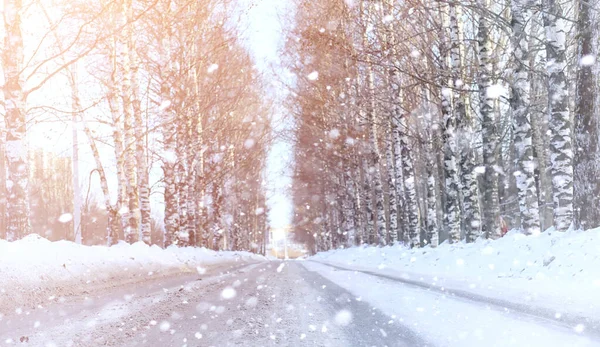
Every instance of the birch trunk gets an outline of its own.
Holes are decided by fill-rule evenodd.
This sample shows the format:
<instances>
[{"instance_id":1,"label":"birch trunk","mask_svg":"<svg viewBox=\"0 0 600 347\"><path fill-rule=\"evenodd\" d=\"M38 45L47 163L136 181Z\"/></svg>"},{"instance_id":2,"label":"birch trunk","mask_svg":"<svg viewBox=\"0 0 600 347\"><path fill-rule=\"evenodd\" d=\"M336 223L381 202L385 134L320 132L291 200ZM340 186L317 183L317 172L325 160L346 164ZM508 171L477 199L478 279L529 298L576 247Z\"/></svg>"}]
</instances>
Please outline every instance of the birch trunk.
<instances>
[{"instance_id":1,"label":"birch trunk","mask_svg":"<svg viewBox=\"0 0 600 347\"><path fill-rule=\"evenodd\" d=\"M443 217L443 224L447 229L449 243L457 243L460 239L460 229L459 180L457 163L456 120L456 116L453 111L453 96L451 76L449 73L448 63L451 53L447 46L446 38L443 31L439 41L439 49L443 57L440 60L439 71L440 97L441 103L440 108L442 120L443 158L443 194L442 199L445 209ZM442 14L440 20L444 28L449 26L447 17Z\"/></svg>"},{"instance_id":2,"label":"birch trunk","mask_svg":"<svg viewBox=\"0 0 600 347\"><path fill-rule=\"evenodd\" d=\"M482 16L479 19L478 37L479 51L479 110L482 123L483 160L485 169L483 181L483 207L484 231L487 238L497 239L501 236L499 213L498 178L497 152L498 148L498 134L493 110L494 102L493 94L490 92L492 72L492 63L489 56L491 44L489 34L488 20ZM487 7L488 3L484 0L479 2L483 9Z\"/></svg>"},{"instance_id":3,"label":"birch trunk","mask_svg":"<svg viewBox=\"0 0 600 347\"><path fill-rule=\"evenodd\" d=\"M4 77L4 85L3 89L5 105L6 136L5 153L7 173L6 182L6 195L7 199L6 210L6 239L12 241L28 234L31 228L29 217L30 210L28 198L29 184L29 166L27 158L25 99L23 92L23 78L21 72L23 68L23 39L21 29L21 20L20 13L22 9L22 0L5 0L3 13L5 29L4 51L2 58Z\"/></svg>"},{"instance_id":4,"label":"birch trunk","mask_svg":"<svg viewBox=\"0 0 600 347\"><path fill-rule=\"evenodd\" d=\"M140 216L138 190L136 171L135 167L136 163L135 148L136 144L134 124L135 119L133 106L132 75L131 68L130 51L132 48L131 25L130 20L132 16L132 5L131 0L123 0L122 5L123 31L121 38L120 67L122 77L121 92L121 97L123 105L124 129L124 149L126 188L128 215L128 220L125 232L125 238L127 242L132 243L138 241L139 232Z\"/></svg>"},{"instance_id":5,"label":"birch trunk","mask_svg":"<svg viewBox=\"0 0 600 347\"><path fill-rule=\"evenodd\" d=\"M82 244L81 215L82 202L81 189L79 181L79 154L78 131L79 118L82 111L77 82L76 66L68 68L68 72L69 82L71 86L72 108L73 112L72 119L72 173L73 195L73 232L75 243Z\"/></svg>"},{"instance_id":6,"label":"birch trunk","mask_svg":"<svg viewBox=\"0 0 600 347\"><path fill-rule=\"evenodd\" d=\"M597 101L598 83L594 67L598 57L598 45L597 41L598 27L597 1L580 1L579 6L579 18L577 24L577 33L579 34L577 59L579 64L577 71L575 109L575 146L576 150L574 161L574 180L575 228L582 230L587 230L598 227L600 223L600 184L598 180L600 172L598 153L599 148L598 137Z\"/></svg>"},{"instance_id":7,"label":"birch trunk","mask_svg":"<svg viewBox=\"0 0 600 347\"><path fill-rule=\"evenodd\" d=\"M120 82L116 76L118 70L117 55L117 40L113 38L111 45L110 59L112 67L112 72L109 86L107 86L108 91L107 102L111 113L114 148L114 152L116 161L117 183L117 196L115 208L116 208L117 217L122 225L118 230L118 235L121 235L121 229L125 229L126 225L123 221L123 205L126 201L126 189L127 183L124 171L124 156L123 133L123 117L120 110L118 99L118 94L120 94ZM118 238L116 238L114 242L118 242Z\"/></svg>"},{"instance_id":8,"label":"birch trunk","mask_svg":"<svg viewBox=\"0 0 600 347\"><path fill-rule=\"evenodd\" d=\"M548 94L550 114L549 128L551 137L550 146L550 157L553 192L554 214L554 225L557 231L565 231L571 227L573 220L573 155L571 133L571 123L568 110L568 102L567 98L568 92L567 80L565 74L566 60L566 23L560 3L555 0L545 0L544 23L546 31L546 47L548 78Z\"/></svg>"},{"instance_id":9,"label":"birch trunk","mask_svg":"<svg viewBox=\"0 0 600 347\"><path fill-rule=\"evenodd\" d=\"M160 100L161 121L163 122L162 141L163 150L162 161L164 188L164 199L165 203L164 222L165 229L164 233L165 247L172 245L176 240L179 229L178 201L176 181L176 153L175 149L176 143L176 136L175 125L176 119L172 105L171 96L170 85L172 77L171 37L170 36L162 41L161 54L161 64L164 69L161 79Z\"/></svg>"},{"instance_id":10,"label":"birch trunk","mask_svg":"<svg viewBox=\"0 0 600 347\"><path fill-rule=\"evenodd\" d=\"M98 173L100 177L100 186L103 194L104 204L108 214L107 237L107 246L115 245L119 239L120 229L122 225L120 219L118 208L118 206L112 206L105 172L101 160L99 152L92 134L84 119L82 123L84 132L88 139L96 167L95 169Z\"/></svg>"},{"instance_id":11,"label":"birch trunk","mask_svg":"<svg viewBox=\"0 0 600 347\"><path fill-rule=\"evenodd\" d=\"M374 77L370 62L367 62L368 66L368 78L369 100L366 113L367 115L367 123L369 127L369 147L370 151L369 170L373 170L373 190L375 197L375 210L376 221L375 223L377 243L381 246L386 245L386 218L384 204L384 197L382 181L382 175L380 167L380 155L377 137L377 117L375 109L374 82Z\"/></svg>"},{"instance_id":12,"label":"birch trunk","mask_svg":"<svg viewBox=\"0 0 600 347\"><path fill-rule=\"evenodd\" d=\"M429 137L426 148L427 161L426 165L427 183L427 196L426 203L427 207L426 218L427 234L426 236L428 244L432 247L437 247L439 244L439 234L437 222L437 202L435 182L436 168L436 162L433 150L433 139Z\"/></svg>"},{"instance_id":13,"label":"birch trunk","mask_svg":"<svg viewBox=\"0 0 600 347\"><path fill-rule=\"evenodd\" d=\"M377 131L377 122L378 118L376 112L375 85L373 65L368 54L366 59L367 89L367 101L365 104L366 121L368 129L369 153L368 168L373 174L373 192L375 199L375 212L374 216L375 220L376 236L376 241L378 245L386 245L386 217L384 205L384 197L380 164L381 157L378 144ZM363 47L368 48L368 40L366 29L363 34ZM364 0L361 3L361 14L364 16L369 9L365 9Z\"/></svg>"},{"instance_id":14,"label":"birch trunk","mask_svg":"<svg viewBox=\"0 0 600 347\"><path fill-rule=\"evenodd\" d=\"M400 164L402 168L402 172L404 189L404 203L406 208L408 243L410 247L420 247L420 232L418 216L418 203L416 193L416 181L411 151L409 142L407 118L407 115L402 115L400 119L394 118L398 122L397 127L400 128L400 136L399 140L401 149L400 156L401 161L396 165Z\"/></svg>"},{"instance_id":15,"label":"birch trunk","mask_svg":"<svg viewBox=\"0 0 600 347\"><path fill-rule=\"evenodd\" d=\"M133 42L129 51L131 64L131 72L132 102L134 118L135 136L135 146L137 185L139 196L139 220L140 224L139 233L139 239L147 244L151 244L151 212L150 197L149 176L147 158L145 151L146 143L145 125L143 120L139 90L138 78L139 62Z\"/></svg>"},{"instance_id":16,"label":"birch trunk","mask_svg":"<svg viewBox=\"0 0 600 347\"><path fill-rule=\"evenodd\" d=\"M472 136L473 131L472 126L472 122L467 113L464 88L463 75L463 68L461 46L462 41L461 36L460 13L455 5L451 3L449 6L450 34L451 45L450 56L453 80L451 85L453 89L452 94L453 111L455 116L457 131L456 141L457 149L455 159L459 167L457 169L460 173L460 191L462 206L461 217L465 230L465 238L467 242L472 242L480 236L481 232L481 220L478 196L478 187L476 175L474 174L475 164Z\"/></svg>"},{"instance_id":17,"label":"birch trunk","mask_svg":"<svg viewBox=\"0 0 600 347\"><path fill-rule=\"evenodd\" d=\"M0 165L3 169L0 172L0 238L7 240L6 217L7 195L6 184L5 186L6 178L6 158L5 154L6 134L6 125L5 116L2 116L0 123Z\"/></svg>"},{"instance_id":18,"label":"birch trunk","mask_svg":"<svg viewBox=\"0 0 600 347\"><path fill-rule=\"evenodd\" d=\"M457 243L460 239L460 213L458 197L459 187L459 181L456 156L457 151L456 138L456 121L455 116L452 110L451 95L452 91L447 87L443 87L441 93L441 107L444 127L443 128L443 144L445 195L446 210L444 216L444 223L448 230L448 238L450 243Z\"/></svg>"},{"instance_id":19,"label":"birch trunk","mask_svg":"<svg viewBox=\"0 0 600 347\"><path fill-rule=\"evenodd\" d=\"M363 192L362 201L365 208L366 219L365 222L365 232L363 236L363 241L371 245L375 243L375 227L374 223L375 219L373 207L373 191L371 187L372 178L371 171L370 173L367 159L363 159L361 165L362 163L362 170L363 174L362 179Z\"/></svg>"},{"instance_id":20,"label":"birch trunk","mask_svg":"<svg viewBox=\"0 0 600 347\"><path fill-rule=\"evenodd\" d=\"M514 53L514 79L512 87L511 107L514 120L514 135L516 178L519 207L521 214L521 229L527 234L540 234L540 214L534 176L533 139L533 132L531 127L530 102L530 91L528 67L529 61L529 47L528 36L525 30L527 24L531 19L530 4L522 0L514 0L511 4L512 22L512 42Z\"/></svg>"}]
</instances>

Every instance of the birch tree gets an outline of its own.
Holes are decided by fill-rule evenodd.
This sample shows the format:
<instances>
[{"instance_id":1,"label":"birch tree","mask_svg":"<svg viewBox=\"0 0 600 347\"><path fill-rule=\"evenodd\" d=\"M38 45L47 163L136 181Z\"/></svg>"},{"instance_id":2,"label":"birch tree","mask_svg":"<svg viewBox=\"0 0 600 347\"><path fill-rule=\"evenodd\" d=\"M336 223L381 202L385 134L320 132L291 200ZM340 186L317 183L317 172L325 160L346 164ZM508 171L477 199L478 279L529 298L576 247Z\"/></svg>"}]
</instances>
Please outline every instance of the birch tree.
<instances>
[{"instance_id":1,"label":"birch tree","mask_svg":"<svg viewBox=\"0 0 600 347\"><path fill-rule=\"evenodd\" d=\"M600 186L598 182L599 169L598 165L598 152L599 148L598 137L597 97L598 85L596 73L594 66L597 59L598 49L597 43L598 17L595 13L598 4L594 1L590 2L579 1L579 16L577 24L578 41L577 70L576 83L575 120L574 193L575 215L575 227L584 230L595 228L600 225Z\"/></svg>"},{"instance_id":2,"label":"birch tree","mask_svg":"<svg viewBox=\"0 0 600 347\"><path fill-rule=\"evenodd\" d=\"M5 38L2 59L5 81L3 90L6 113L5 117L6 127L6 141L5 146L7 173L6 180L7 213L6 218L6 236L8 240L13 240L29 233L30 229L28 193L29 166L27 156L25 101L23 90L23 77L22 73L23 65L23 38L21 30L21 22L22 0L5 0L4 5L4 20Z\"/></svg>"},{"instance_id":3,"label":"birch tree","mask_svg":"<svg viewBox=\"0 0 600 347\"><path fill-rule=\"evenodd\" d=\"M536 234L540 233L539 209L538 205L537 192L534 179L533 134L531 126L530 103L530 89L528 67L530 58L529 54L527 24L531 19L530 8L531 4L518 0L511 3L512 22L512 42L514 53L514 80L512 84L511 107L514 119L514 131L515 165L518 171L515 173L518 192L519 205L521 218L521 227L526 234Z\"/></svg>"},{"instance_id":4,"label":"birch tree","mask_svg":"<svg viewBox=\"0 0 600 347\"><path fill-rule=\"evenodd\" d=\"M565 74L566 60L566 20L560 3L554 0L545 0L544 5L544 23L546 34L546 49L548 73L548 94L550 114L549 129L551 134L550 143L550 167L552 179L554 211L554 227L559 231L565 231L571 227L573 219L573 155L571 133L571 123L568 108L568 88Z\"/></svg>"}]
</instances>

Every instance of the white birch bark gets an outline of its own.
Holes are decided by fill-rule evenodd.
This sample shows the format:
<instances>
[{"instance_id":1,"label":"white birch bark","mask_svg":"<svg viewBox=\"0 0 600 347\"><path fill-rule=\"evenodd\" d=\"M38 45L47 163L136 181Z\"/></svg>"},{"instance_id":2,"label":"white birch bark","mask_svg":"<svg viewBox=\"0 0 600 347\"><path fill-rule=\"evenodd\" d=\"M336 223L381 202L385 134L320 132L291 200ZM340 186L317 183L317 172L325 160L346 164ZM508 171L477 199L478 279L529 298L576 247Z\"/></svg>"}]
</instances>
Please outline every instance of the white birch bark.
<instances>
[{"instance_id":1,"label":"white birch bark","mask_svg":"<svg viewBox=\"0 0 600 347\"><path fill-rule=\"evenodd\" d=\"M118 209L118 205L114 206L111 203L111 199L105 172L95 140L91 132L84 119L82 122L83 129L85 134L88 139L96 167L95 169L98 173L100 177L100 186L103 194L104 204L108 214L107 237L107 245L110 246L114 245L119 241L119 237L121 226L122 226Z\"/></svg>"},{"instance_id":2,"label":"white birch bark","mask_svg":"<svg viewBox=\"0 0 600 347\"><path fill-rule=\"evenodd\" d=\"M534 177L533 138L533 132L531 127L530 102L530 91L528 67L529 62L528 37L525 27L531 18L530 3L523 0L513 0L511 4L512 22L512 42L514 54L514 69L511 102L511 107L514 120L514 131L515 165L517 171L515 174L521 219L521 228L527 234L539 234L541 231L540 227L538 197Z\"/></svg>"},{"instance_id":3,"label":"white birch bark","mask_svg":"<svg viewBox=\"0 0 600 347\"><path fill-rule=\"evenodd\" d=\"M465 238L466 242L472 242L481 235L481 220L479 204L477 179L474 170L475 166L472 135L473 131L471 117L467 114L466 101L466 95L464 91L463 70L463 48L461 12L457 5L450 3L449 8L450 40L451 44L450 51L450 62L452 70L452 97L453 111L455 116L457 133L456 139L457 151L455 157L457 162L460 180L460 198L462 207L460 218L465 229Z\"/></svg>"},{"instance_id":4,"label":"white birch bark","mask_svg":"<svg viewBox=\"0 0 600 347\"><path fill-rule=\"evenodd\" d=\"M490 58L491 47L488 20L484 15L479 18L478 38L479 70L479 111L482 124L482 132L483 158L485 171L483 181L483 218L484 222L483 227L486 237L495 239L501 236L498 193L498 168L497 164L498 148L498 132L493 110L494 104L494 94L490 92L491 82L493 67ZM485 0L480 0L479 4L481 8L487 8L488 4Z\"/></svg>"},{"instance_id":5,"label":"white birch bark","mask_svg":"<svg viewBox=\"0 0 600 347\"><path fill-rule=\"evenodd\" d=\"M146 152L146 128L142 114L141 101L139 94L139 85L138 81L139 61L133 40L131 40L131 46L129 51L131 66L131 75L132 105L134 118L135 140L135 157L137 181L137 186L139 197L139 221L140 225L139 230L139 239L147 244L151 244L151 212L150 197L149 176Z\"/></svg>"},{"instance_id":6,"label":"white birch bark","mask_svg":"<svg viewBox=\"0 0 600 347\"><path fill-rule=\"evenodd\" d=\"M575 137L574 182L575 227L580 230L588 230L600 226L600 183L598 179L600 172L600 160L598 153L600 146L599 142L598 101L598 92L599 88L597 75L598 47L598 1L579 1L579 16L577 24L578 45L575 105Z\"/></svg>"},{"instance_id":7,"label":"white birch bark","mask_svg":"<svg viewBox=\"0 0 600 347\"><path fill-rule=\"evenodd\" d=\"M164 125L162 131L162 145L163 149L162 160L163 164L164 198L165 203L164 222L165 228L164 232L165 248L176 242L176 238L179 231L178 201L176 179L176 138L175 123L176 119L172 105L171 95L172 63L171 37L170 34L161 41L160 58L160 63L163 69L161 77L160 98L160 103L161 121Z\"/></svg>"},{"instance_id":8,"label":"white birch bark","mask_svg":"<svg viewBox=\"0 0 600 347\"><path fill-rule=\"evenodd\" d=\"M121 89L121 97L123 105L124 129L124 151L123 155L125 160L124 166L126 181L128 220L125 230L125 238L127 242L132 243L138 241L139 232L140 218L138 187L136 172L136 163L135 150L136 142L134 124L135 118L133 106L133 100L131 62L130 51L132 47L131 25L130 21L132 17L132 5L131 0L123 0L122 5L121 14L123 21L123 31L121 36L120 53L120 70L122 78Z\"/></svg>"},{"instance_id":9,"label":"white birch bark","mask_svg":"<svg viewBox=\"0 0 600 347\"><path fill-rule=\"evenodd\" d=\"M22 74L23 64L23 38L21 30L21 20L22 0L4 0L4 27L5 31L4 50L2 57L4 76L4 84L3 89L5 105L6 136L5 153L7 172L6 182L1 182L6 185L6 238L10 241L17 239L29 233L31 228L29 217L30 212L28 195L29 187L29 167L27 156L25 99L23 92L23 78Z\"/></svg>"},{"instance_id":10,"label":"white birch bark","mask_svg":"<svg viewBox=\"0 0 600 347\"><path fill-rule=\"evenodd\" d=\"M444 224L448 231L448 238L450 243L454 243L460 241L460 232L459 181L457 162L456 117L452 109L453 92L451 88L453 83L448 72L448 68L447 59L442 59L440 70L441 100L441 111L443 122L443 143L444 175L445 205ZM446 45L445 39L443 36L440 40L440 51L444 54L449 51ZM446 26L447 19L442 16L442 23Z\"/></svg>"},{"instance_id":11,"label":"white birch bark","mask_svg":"<svg viewBox=\"0 0 600 347\"><path fill-rule=\"evenodd\" d=\"M545 0L544 23L546 31L546 47L548 79L549 88L548 93L550 117L549 127L551 139L550 144L550 167L552 179L554 211L554 227L559 231L565 231L571 227L573 220L573 155L571 133L571 123L568 108L568 88L565 74L566 62L566 23L560 3L555 0Z\"/></svg>"},{"instance_id":12,"label":"white birch bark","mask_svg":"<svg viewBox=\"0 0 600 347\"><path fill-rule=\"evenodd\" d=\"M368 145L369 149L368 162L368 170L372 172L373 190L375 201L374 221L376 232L376 238L375 242L380 245L386 245L386 217L384 205L384 197L380 164L381 157L378 144L377 129L377 124L378 116L376 112L375 85L373 66L369 55L367 55L365 64L367 84L367 100L364 104L365 113L368 132ZM362 43L365 49L369 46L368 41L368 34L366 30L363 33ZM365 7L364 1L361 1L361 14L366 16L370 9Z\"/></svg>"},{"instance_id":13,"label":"white birch bark","mask_svg":"<svg viewBox=\"0 0 600 347\"><path fill-rule=\"evenodd\" d=\"M76 65L68 69L71 87L72 107L73 112L72 119L72 173L73 195L73 232L75 243L82 244L81 214L82 204L82 200L81 189L79 181L79 151L78 134L79 118L82 111L77 82L77 75L76 73L77 65Z\"/></svg>"}]
</instances>

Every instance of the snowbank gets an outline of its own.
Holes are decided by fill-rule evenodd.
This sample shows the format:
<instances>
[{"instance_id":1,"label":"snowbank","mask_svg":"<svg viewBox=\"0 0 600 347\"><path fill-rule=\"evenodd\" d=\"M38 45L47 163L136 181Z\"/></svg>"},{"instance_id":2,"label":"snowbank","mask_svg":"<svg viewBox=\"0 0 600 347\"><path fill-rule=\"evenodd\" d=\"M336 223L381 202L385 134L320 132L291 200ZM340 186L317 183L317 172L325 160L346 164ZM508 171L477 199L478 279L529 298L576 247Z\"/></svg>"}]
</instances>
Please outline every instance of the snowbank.
<instances>
[{"instance_id":1,"label":"snowbank","mask_svg":"<svg viewBox=\"0 0 600 347\"><path fill-rule=\"evenodd\" d=\"M319 253L309 259L353 269L371 271L440 287L464 291L555 311L558 318L563 314L595 318L600 317L600 228L582 232L561 233L548 231L538 236L526 236L513 231L498 240L480 240L471 244L443 244L436 248L409 249L400 246L378 247L358 247Z\"/></svg>"},{"instance_id":2,"label":"snowbank","mask_svg":"<svg viewBox=\"0 0 600 347\"><path fill-rule=\"evenodd\" d=\"M262 261L264 257L246 252L218 252L201 248L182 248L172 247L165 249L155 246L149 246L141 242L130 245L123 242L112 247L79 245L68 241L51 242L35 234L14 242L0 241L0 318L2 313L23 307L34 307L39 304L70 295L80 295L115 286L143 281L148 279L186 273L203 272L205 267L248 261Z\"/></svg>"}]
</instances>

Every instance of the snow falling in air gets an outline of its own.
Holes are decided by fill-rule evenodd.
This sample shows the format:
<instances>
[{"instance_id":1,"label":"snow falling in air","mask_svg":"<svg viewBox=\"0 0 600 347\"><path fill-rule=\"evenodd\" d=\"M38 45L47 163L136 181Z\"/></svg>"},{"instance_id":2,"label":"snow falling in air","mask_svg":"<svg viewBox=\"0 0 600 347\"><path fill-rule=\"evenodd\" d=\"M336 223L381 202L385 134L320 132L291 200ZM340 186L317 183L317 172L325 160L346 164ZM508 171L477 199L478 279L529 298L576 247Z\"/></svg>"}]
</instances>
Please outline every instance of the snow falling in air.
<instances>
[{"instance_id":1,"label":"snow falling in air","mask_svg":"<svg viewBox=\"0 0 600 347\"><path fill-rule=\"evenodd\" d=\"M66 223L70 222L73 218L73 215L70 213L63 213L58 219L59 222L62 223Z\"/></svg>"},{"instance_id":2,"label":"snow falling in air","mask_svg":"<svg viewBox=\"0 0 600 347\"><path fill-rule=\"evenodd\" d=\"M449 88L442 88L441 91L442 95L447 98L450 98L452 95L452 90Z\"/></svg>"},{"instance_id":3,"label":"snow falling in air","mask_svg":"<svg viewBox=\"0 0 600 347\"><path fill-rule=\"evenodd\" d=\"M352 314L350 311L346 310L342 310L338 312L337 313L335 317L335 323L340 326L344 326L349 325L352 320Z\"/></svg>"},{"instance_id":4,"label":"snow falling in air","mask_svg":"<svg viewBox=\"0 0 600 347\"><path fill-rule=\"evenodd\" d=\"M507 91L505 87L499 84L496 84L489 86L486 91L486 93L487 97L496 99L501 97L502 95L506 95Z\"/></svg>"},{"instance_id":5,"label":"snow falling in air","mask_svg":"<svg viewBox=\"0 0 600 347\"><path fill-rule=\"evenodd\" d=\"M340 135L340 131L337 129L333 129L329 131L329 137L332 139L337 139Z\"/></svg>"},{"instance_id":6,"label":"snow falling in air","mask_svg":"<svg viewBox=\"0 0 600 347\"><path fill-rule=\"evenodd\" d=\"M484 174L486 169L485 166L478 166L474 168L474 172L477 174Z\"/></svg>"},{"instance_id":7,"label":"snow falling in air","mask_svg":"<svg viewBox=\"0 0 600 347\"><path fill-rule=\"evenodd\" d=\"M258 299L255 297L251 297L246 300L245 305L248 308L252 308L256 306L258 302Z\"/></svg>"},{"instance_id":8,"label":"snow falling in air","mask_svg":"<svg viewBox=\"0 0 600 347\"><path fill-rule=\"evenodd\" d=\"M284 267L285 265L285 263L282 263L278 266L277 271L279 273L280 273Z\"/></svg>"},{"instance_id":9,"label":"snow falling in air","mask_svg":"<svg viewBox=\"0 0 600 347\"><path fill-rule=\"evenodd\" d=\"M226 287L221 293L221 297L226 300L228 300L234 298L236 295L237 294L235 289L232 287Z\"/></svg>"},{"instance_id":10,"label":"snow falling in air","mask_svg":"<svg viewBox=\"0 0 600 347\"><path fill-rule=\"evenodd\" d=\"M593 65L595 62L595 57L592 55L584 55L580 60L580 65L585 66Z\"/></svg>"},{"instance_id":11,"label":"snow falling in air","mask_svg":"<svg viewBox=\"0 0 600 347\"><path fill-rule=\"evenodd\" d=\"M198 274L202 275L206 273L206 269L202 267L198 266L197 265L196 269L198 273Z\"/></svg>"},{"instance_id":12,"label":"snow falling in air","mask_svg":"<svg viewBox=\"0 0 600 347\"><path fill-rule=\"evenodd\" d=\"M578 333L582 333L584 331L585 327L583 324L577 324L579 325L575 326L574 330Z\"/></svg>"},{"instance_id":13,"label":"snow falling in air","mask_svg":"<svg viewBox=\"0 0 600 347\"><path fill-rule=\"evenodd\" d=\"M202 334L200 332L196 332L194 336L195 336L196 339L200 339L202 338Z\"/></svg>"},{"instance_id":14,"label":"snow falling in air","mask_svg":"<svg viewBox=\"0 0 600 347\"><path fill-rule=\"evenodd\" d=\"M309 80L313 81L318 79L319 73L316 71L314 71L310 73L307 77Z\"/></svg>"},{"instance_id":15,"label":"snow falling in air","mask_svg":"<svg viewBox=\"0 0 600 347\"><path fill-rule=\"evenodd\" d=\"M215 71L219 68L219 65L217 64L212 64L208 67L207 72L208 74L209 72L209 74L214 72Z\"/></svg>"},{"instance_id":16,"label":"snow falling in air","mask_svg":"<svg viewBox=\"0 0 600 347\"><path fill-rule=\"evenodd\" d=\"M171 105L171 101L169 100L166 100L162 101L159 107L159 111L165 111Z\"/></svg>"},{"instance_id":17,"label":"snow falling in air","mask_svg":"<svg viewBox=\"0 0 600 347\"><path fill-rule=\"evenodd\" d=\"M255 140L253 139L247 139L244 144L244 147L247 149L249 149L253 147L255 143Z\"/></svg>"},{"instance_id":18,"label":"snow falling in air","mask_svg":"<svg viewBox=\"0 0 600 347\"><path fill-rule=\"evenodd\" d=\"M165 332L169 330L170 328L170 323L166 321L164 321L160 323L159 329L163 332Z\"/></svg>"}]
</instances>

